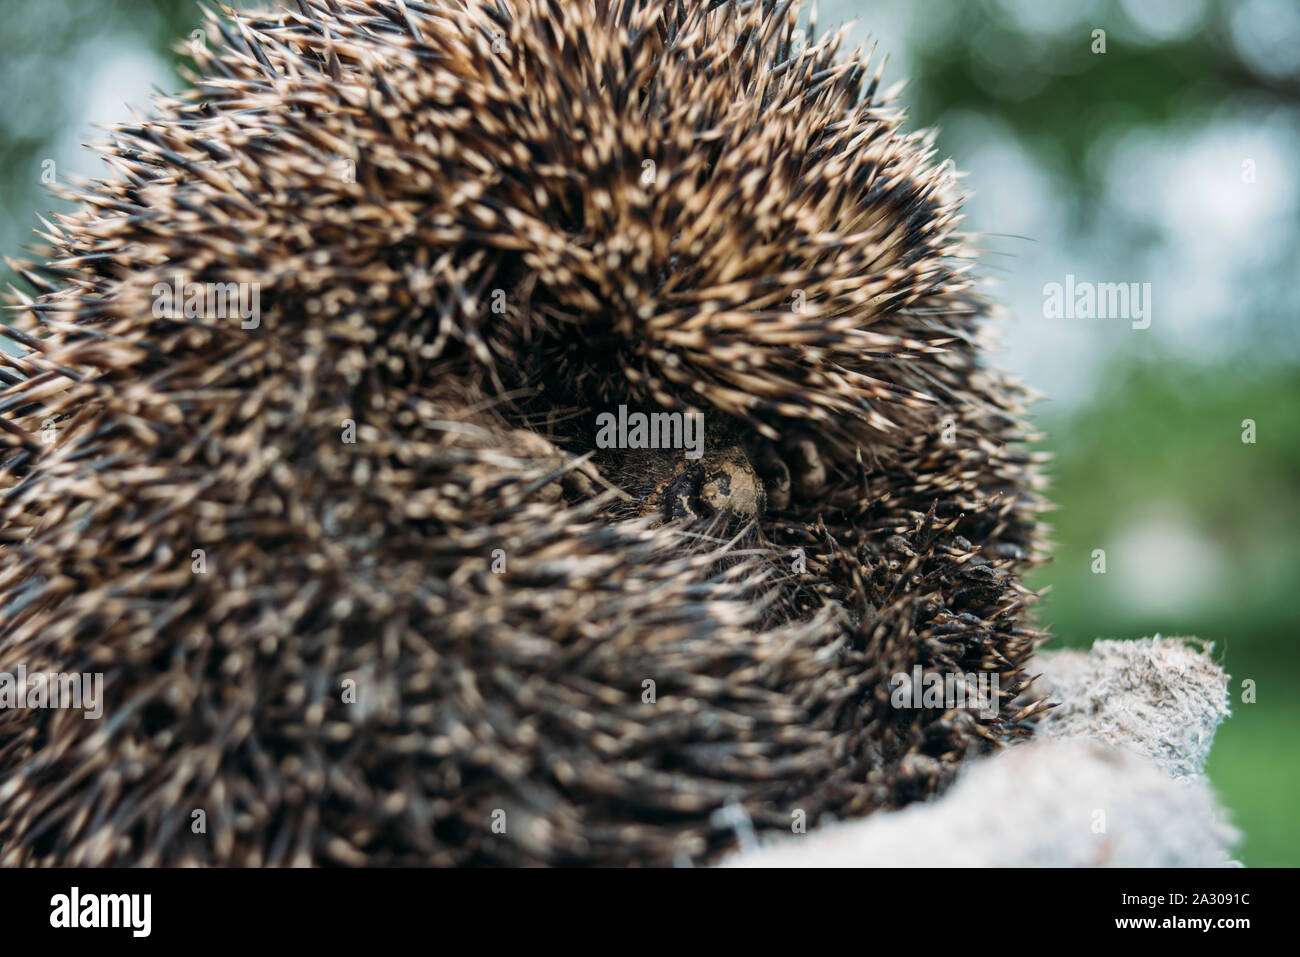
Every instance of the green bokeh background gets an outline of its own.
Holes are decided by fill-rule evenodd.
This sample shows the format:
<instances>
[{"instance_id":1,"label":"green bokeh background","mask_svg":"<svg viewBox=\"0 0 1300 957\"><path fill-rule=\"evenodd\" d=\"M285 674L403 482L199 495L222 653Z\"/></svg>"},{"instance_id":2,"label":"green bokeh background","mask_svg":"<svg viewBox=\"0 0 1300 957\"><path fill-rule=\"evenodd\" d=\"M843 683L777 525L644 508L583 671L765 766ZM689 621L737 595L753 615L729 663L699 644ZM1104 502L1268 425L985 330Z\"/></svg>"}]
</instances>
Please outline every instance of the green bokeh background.
<instances>
[{"instance_id":1,"label":"green bokeh background","mask_svg":"<svg viewBox=\"0 0 1300 957\"><path fill-rule=\"evenodd\" d=\"M1300 215L1252 235L1246 249L1224 242L1222 280L1231 283L1232 301L1156 316L1165 332L1147 335L1097 325L1086 374L1059 397L1052 370L1034 355L1068 359L1078 340L1053 343L1057 327L1015 304L1032 301L1044 282L1062 279L1041 265L1052 257L1082 275L1088 263L1147 262L1141 275L1102 273L1101 281L1175 282L1190 223L1163 223L1112 198L1114 167L1098 161L1100 143L1181 144L1180 137L1247 116L1284 160L1260 166L1259 189L1300 181L1294 147L1300 140L1300 58L1286 59L1300 44L1294 0L1125 0L1121 2L832 0L821 4L820 26L856 16L854 43L873 31L882 51L899 53L885 79L911 78L901 97L915 126L938 125L938 150L971 171L970 188L1015 196L1024 169L1047 188L1060 227L1049 235L999 236L1009 206L984 208L975 227L991 232L989 269L1010 288L1010 338L1037 344L1010 365L1048 397L1035 411L1052 463L1054 562L1035 573L1032 585L1050 589L1040 609L1059 646L1086 647L1097 637L1193 635L1208 640L1232 677L1233 715L1218 734L1210 762L1211 779L1245 836L1239 857L1250 866L1300 864L1300 839L1293 821L1300 776L1300 659L1294 651L1300 617L1300 355L1295 284L1300 272ZM69 173L97 174L98 162L76 146L93 135L86 122L128 119L120 99L145 104L149 80L179 88L181 57L169 48L201 23L194 0L0 0L0 250L13 256L30 239L37 212L63 208L39 184L43 159L55 159L62 179ZM977 145L1011 146L1024 167L980 159ZM89 118L86 104L107 99L117 112ZM1106 55L1092 53L1092 29L1106 29ZM1146 170L1137 190L1159 189L1159 174ZM1106 574L1093 574L1093 550L1107 552ZM1246 419L1255 421L1256 442L1241 441ZM1245 680L1255 682L1256 703L1242 700ZM1295 191L1280 190L1277 202L1295 204ZM1225 126L1229 154L1235 127Z\"/></svg>"}]
</instances>

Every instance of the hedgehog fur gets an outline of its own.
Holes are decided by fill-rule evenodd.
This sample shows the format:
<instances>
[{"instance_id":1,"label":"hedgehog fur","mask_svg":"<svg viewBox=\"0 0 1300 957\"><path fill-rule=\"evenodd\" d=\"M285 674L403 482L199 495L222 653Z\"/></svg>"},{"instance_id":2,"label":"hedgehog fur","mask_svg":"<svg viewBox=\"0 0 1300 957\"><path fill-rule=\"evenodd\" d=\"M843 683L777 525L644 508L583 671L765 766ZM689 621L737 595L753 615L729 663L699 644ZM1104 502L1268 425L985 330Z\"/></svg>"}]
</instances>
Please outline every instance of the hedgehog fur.
<instances>
[{"instance_id":1,"label":"hedgehog fur","mask_svg":"<svg viewBox=\"0 0 1300 957\"><path fill-rule=\"evenodd\" d=\"M1036 458L1024 450L1023 389L982 362L989 306L973 285L974 250L959 229L960 189L925 134L907 133L865 52L841 53L843 31L802 41L794 3L636 0L301 0L277 13L210 13L188 93L158 100L154 118L116 127L101 149L112 174L66 191L79 210L45 223L49 250L13 266L31 286L14 291L13 352L0 357L0 672L103 673L104 718L43 709L0 710L0 864L13 865L707 864L734 846L746 820L760 834L899 806L940 792L965 758L1027 735L1042 704L1020 694L1037 643L1020 574L1039 558ZM618 408L705 414L706 454L596 448L595 416ZM925 672L998 675L1000 713L891 707L890 675ZM260 325L195 310L158 311L157 286L184 282L258 284Z\"/></svg>"}]
</instances>

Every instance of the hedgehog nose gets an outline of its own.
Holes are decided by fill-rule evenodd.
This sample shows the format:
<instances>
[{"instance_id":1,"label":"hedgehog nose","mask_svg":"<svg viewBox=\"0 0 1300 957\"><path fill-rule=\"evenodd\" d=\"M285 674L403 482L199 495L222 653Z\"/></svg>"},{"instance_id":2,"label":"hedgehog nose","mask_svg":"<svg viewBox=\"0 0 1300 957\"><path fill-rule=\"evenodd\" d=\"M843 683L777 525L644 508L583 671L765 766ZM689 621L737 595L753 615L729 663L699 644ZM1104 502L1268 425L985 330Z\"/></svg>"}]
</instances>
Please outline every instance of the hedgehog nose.
<instances>
[{"instance_id":1,"label":"hedgehog nose","mask_svg":"<svg viewBox=\"0 0 1300 957\"><path fill-rule=\"evenodd\" d=\"M766 508L766 492L763 481L750 463L744 449L739 445L729 445L715 452L705 454L700 461L685 466L661 486L648 504L660 512L665 520L692 520L709 518L725 511L742 520L762 518Z\"/></svg>"}]
</instances>

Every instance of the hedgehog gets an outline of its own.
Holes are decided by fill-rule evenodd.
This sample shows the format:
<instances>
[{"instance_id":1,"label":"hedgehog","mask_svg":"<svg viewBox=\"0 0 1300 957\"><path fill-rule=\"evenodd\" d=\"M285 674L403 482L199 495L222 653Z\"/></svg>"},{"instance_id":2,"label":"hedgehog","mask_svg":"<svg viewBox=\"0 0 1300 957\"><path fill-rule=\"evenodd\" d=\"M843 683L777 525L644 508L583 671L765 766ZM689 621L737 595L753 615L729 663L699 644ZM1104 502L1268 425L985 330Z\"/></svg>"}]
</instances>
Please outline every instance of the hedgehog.
<instances>
[{"instance_id":1,"label":"hedgehog","mask_svg":"<svg viewBox=\"0 0 1300 957\"><path fill-rule=\"evenodd\" d=\"M933 133L910 132L871 50L846 51L845 29L825 34L791 0L300 0L274 12L208 11L183 94L157 97L151 117L115 127L97 148L110 170L104 179L60 187L78 208L44 221L43 246L12 265L10 349L0 355L0 671L103 676L102 719L68 708L0 709L0 864L85 866L692 865L714 863L744 842L902 806L941 793L967 760L1027 737L1047 703L1028 694L1028 659L1043 640L1022 575L1042 558L1040 454L1028 450L1027 390L986 362L995 314L961 223L958 173L936 158ZM895 706L898 674L996 677L992 709ZM661 443L597 443L598 418L625 409L659 422ZM667 427L703 422L696 453Z\"/></svg>"}]
</instances>

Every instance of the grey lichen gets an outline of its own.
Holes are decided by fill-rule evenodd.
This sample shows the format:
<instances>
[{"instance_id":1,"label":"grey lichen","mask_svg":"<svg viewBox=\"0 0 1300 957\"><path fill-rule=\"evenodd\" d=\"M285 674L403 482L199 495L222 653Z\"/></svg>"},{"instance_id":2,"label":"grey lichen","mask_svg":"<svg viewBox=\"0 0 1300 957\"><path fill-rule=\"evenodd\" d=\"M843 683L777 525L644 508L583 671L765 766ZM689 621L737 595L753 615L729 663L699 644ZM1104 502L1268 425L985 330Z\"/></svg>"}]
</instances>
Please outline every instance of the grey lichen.
<instances>
[{"instance_id":1,"label":"grey lichen","mask_svg":"<svg viewBox=\"0 0 1300 957\"><path fill-rule=\"evenodd\" d=\"M1216 728L1227 714L1227 676L1211 658L1210 649L1192 640L1155 638L1136 641L1098 641L1090 652L1064 651L1039 655L1032 665L1043 674L1034 691L1048 690L1060 705L1047 714L1034 741L973 763L955 786L940 799L861 821L827 827L814 834L783 839L728 859L728 866L1098 866L1187 867L1232 865L1231 849L1239 837L1216 800L1203 771Z\"/></svg>"},{"instance_id":2,"label":"grey lichen","mask_svg":"<svg viewBox=\"0 0 1300 957\"><path fill-rule=\"evenodd\" d=\"M1088 653L1066 650L1038 656L1041 690L1059 704L1045 715L1039 731L1051 738L1084 737L1150 757L1163 771L1178 778L1202 773L1218 725L1228 714L1228 676L1211 658L1211 648L1191 639L1157 637L1136 641L1098 640Z\"/></svg>"}]
</instances>

